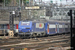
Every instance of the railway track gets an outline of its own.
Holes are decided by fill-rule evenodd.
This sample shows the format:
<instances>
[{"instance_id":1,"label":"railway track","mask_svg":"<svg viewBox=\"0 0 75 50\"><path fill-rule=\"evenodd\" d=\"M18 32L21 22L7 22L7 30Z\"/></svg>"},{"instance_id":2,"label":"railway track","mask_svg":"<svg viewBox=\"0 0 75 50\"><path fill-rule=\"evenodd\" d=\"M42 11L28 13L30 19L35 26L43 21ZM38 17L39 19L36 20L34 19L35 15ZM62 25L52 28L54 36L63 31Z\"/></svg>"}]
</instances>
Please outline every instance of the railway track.
<instances>
[{"instance_id":1,"label":"railway track","mask_svg":"<svg viewBox=\"0 0 75 50\"><path fill-rule=\"evenodd\" d=\"M52 41L54 42L50 41L49 42L47 41L40 42L30 43L23 43L25 42L16 44L4 45L0 46L0 48L8 48L12 47L10 48L17 47L23 47L30 48L43 47L62 47L60 46L65 47L70 46L70 42L69 44L68 40L63 40L59 41Z\"/></svg>"},{"instance_id":2,"label":"railway track","mask_svg":"<svg viewBox=\"0 0 75 50\"><path fill-rule=\"evenodd\" d=\"M62 47L66 46L70 46L70 34L68 34L64 35L66 34L62 35L51 36L38 38L34 39L36 38L24 39L18 39L20 38L12 39L6 39L0 40L0 48L8 48L21 47L19 46L24 47L31 48L36 48L40 46L41 48L42 46L47 47L58 46L62 46ZM34 47L32 47L32 46L33 46Z\"/></svg>"},{"instance_id":3,"label":"railway track","mask_svg":"<svg viewBox=\"0 0 75 50\"><path fill-rule=\"evenodd\" d=\"M52 40L63 39L65 39L70 38L70 34L66 34L68 35L62 35L64 36L60 35L54 36L42 37L38 38L34 39L36 38L24 39L17 38L9 39L2 39L1 38L0 43L8 43L21 42L29 42L27 41L34 42L42 41L46 41L50 40L48 41Z\"/></svg>"}]
</instances>

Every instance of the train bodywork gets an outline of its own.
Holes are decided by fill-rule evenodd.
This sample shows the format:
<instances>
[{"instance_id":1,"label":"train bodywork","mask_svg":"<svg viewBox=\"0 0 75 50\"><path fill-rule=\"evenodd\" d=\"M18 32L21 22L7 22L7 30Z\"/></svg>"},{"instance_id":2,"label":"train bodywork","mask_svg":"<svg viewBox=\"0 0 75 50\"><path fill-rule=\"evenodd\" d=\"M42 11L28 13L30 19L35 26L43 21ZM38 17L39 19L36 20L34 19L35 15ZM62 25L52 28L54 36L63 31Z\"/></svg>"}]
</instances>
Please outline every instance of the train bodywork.
<instances>
[{"instance_id":1,"label":"train bodywork","mask_svg":"<svg viewBox=\"0 0 75 50\"><path fill-rule=\"evenodd\" d=\"M37 36L44 36L45 34L45 23L37 21L20 21L19 24L19 35L24 35Z\"/></svg>"},{"instance_id":2,"label":"train bodywork","mask_svg":"<svg viewBox=\"0 0 75 50\"><path fill-rule=\"evenodd\" d=\"M60 33L66 33L70 32L70 26L69 28L70 24L70 23L65 22L61 21L56 21L52 20L54 21L48 20L44 21L20 21L19 24L19 33L18 34L23 36L27 35L34 36L42 36L54 34L60 34L58 33L62 34ZM24 23L24 24L23 25L23 23Z\"/></svg>"},{"instance_id":3,"label":"train bodywork","mask_svg":"<svg viewBox=\"0 0 75 50\"><path fill-rule=\"evenodd\" d=\"M62 33L66 33L70 32L70 23L65 22L61 21L47 21L46 31L47 35L55 34Z\"/></svg>"},{"instance_id":4,"label":"train bodywork","mask_svg":"<svg viewBox=\"0 0 75 50\"><path fill-rule=\"evenodd\" d=\"M1 24L0 27L0 35L8 34L10 30L10 25L8 24ZM14 33L17 34L18 32L18 24L14 24ZM5 32L4 33L4 31L5 31Z\"/></svg>"},{"instance_id":5,"label":"train bodywork","mask_svg":"<svg viewBox=\"0 0 75 50\"><path fill-rule=\"evenodd\" d=\"M17 34L18 32L18 24L14 24L14 33ZM6 26L6 33L8 34L10 30L10 25L8 23Z\"/></svg>"},{"instance_id":6,"label":"train bodywork","mask_svg":"<svg viewBox=\"0 0 75 50\"><path fill-rule=\"evenodd\" d=\"M8 34L10 29L9 21L0 21L0 35ZM18 33L18 27L19 21L14 21L14 34Z\"/></svg>"},{"instance_id":7,"label":"train bodywork","mask_svg":"<svg viewBox=\"0 0 75 50\"><path fill-rule=\"evenodd\" d=\"M0 24L0 35L4 35L4 31L6 30L6 24Z\"/></svg>"}]
</instances>

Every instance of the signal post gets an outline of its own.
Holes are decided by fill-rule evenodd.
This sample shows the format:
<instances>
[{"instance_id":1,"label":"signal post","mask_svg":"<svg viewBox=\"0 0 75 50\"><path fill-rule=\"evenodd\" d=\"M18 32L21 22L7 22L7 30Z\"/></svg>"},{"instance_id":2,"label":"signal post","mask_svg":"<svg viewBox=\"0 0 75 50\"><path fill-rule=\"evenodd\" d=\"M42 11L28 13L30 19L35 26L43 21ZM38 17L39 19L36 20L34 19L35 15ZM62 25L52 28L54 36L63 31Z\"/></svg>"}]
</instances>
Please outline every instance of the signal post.
<instances>
[{"instance_id":1,"label":"signal post","mask_svg":"<svg viewBox=\"0 0 75 50\"><path fill-rule=\"evenodd\" d=\"M13 12L10 12L9 22L10 28L8 36L11 38L14 37L14 23L15 11L11 11Z\"/></svg>"},{"instance_id":2,"label":"signal post","mask_svg":"<svg viewBox=\"0 0 75 50\"><path fill-rule=\"evenodd\" d=\"M10 11L9 23L10 28L8 36L10 37L8 38L13 38L14 36L14 19L15 17L19 17L19 21L21 21L21 11L17 11L16 13L16 11L12 11L11 13Z\"/></svg>"}]
</instances>

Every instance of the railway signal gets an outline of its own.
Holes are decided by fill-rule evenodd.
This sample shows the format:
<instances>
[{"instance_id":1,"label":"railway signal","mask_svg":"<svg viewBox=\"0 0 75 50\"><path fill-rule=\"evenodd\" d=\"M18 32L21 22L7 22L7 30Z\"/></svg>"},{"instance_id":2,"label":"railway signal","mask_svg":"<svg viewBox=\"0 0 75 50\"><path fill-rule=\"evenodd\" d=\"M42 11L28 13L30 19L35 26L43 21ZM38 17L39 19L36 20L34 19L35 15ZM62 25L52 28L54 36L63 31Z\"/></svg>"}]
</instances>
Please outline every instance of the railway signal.
<instances>
[{"instance_id":1,"label":"railway signal","mask_svg":"<svg viewBox=\"0 0 75 50\"><path fill-rule=\"evenodd\" d=\"M9 28L10 30L8 35L10 36L8 37L14 37L14 19L15 17L19 17L19 22L21 19L21 12L19 11L15 12L17 11L12 11L11 13L10 11L9 23Z\"/></svg>"},{"instance_id":2,"label":"railway signal","mask_svg":"<svg viewBox=\"0 0 75 50\"><path fill-rule=\"evenodd\" d=\"M10 30L14 30L14 27L13 29L14 25L14 21L13 23L15 15L15 11L11 11L13 12L10 12L10 19L9 20Z\"/></svg>"},{"instance_id":3,"label":"railway signal","mask_svg":"<svg viewBox=\"0 0 75 50\"><path fill-rule=\"evenodd\" d=\"M10 26L9 37L13 37L14 35L14 30L13 32L14 28L14 21L13 23L15 15L15 11L11 11L13 12L10 12L9 23Z\"/></svg>"}]
</instances>

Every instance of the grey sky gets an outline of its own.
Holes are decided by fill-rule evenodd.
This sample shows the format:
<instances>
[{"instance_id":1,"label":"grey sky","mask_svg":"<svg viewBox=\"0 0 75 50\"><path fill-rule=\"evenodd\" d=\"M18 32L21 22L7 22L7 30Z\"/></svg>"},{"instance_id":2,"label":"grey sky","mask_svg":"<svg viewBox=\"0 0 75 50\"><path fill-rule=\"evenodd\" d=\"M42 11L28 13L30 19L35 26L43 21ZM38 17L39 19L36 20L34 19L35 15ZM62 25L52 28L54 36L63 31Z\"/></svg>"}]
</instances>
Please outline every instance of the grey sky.
<instances>
[{"instance_id":1,"label":"grey sky","mask_svg":"<svg viewBox=\"0 0 75 50\"><path fill-rule=\"evenodd\" d=\"M60 3L64 4L68 4L72 3L72 1L72 0L67 0L67 3L66 0L61 0L63 1L57 0L52 0L54 2L52 3L56 3L56 1L59 5ZM51 0L42 0L43 2L48 3L51 1ZM35 0L38 2L40 0ZM75 2L75 0L73 0L73 2Z\"/></svg>"}]
</instances>

